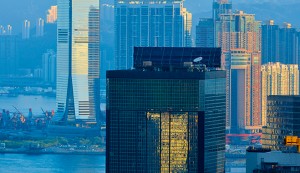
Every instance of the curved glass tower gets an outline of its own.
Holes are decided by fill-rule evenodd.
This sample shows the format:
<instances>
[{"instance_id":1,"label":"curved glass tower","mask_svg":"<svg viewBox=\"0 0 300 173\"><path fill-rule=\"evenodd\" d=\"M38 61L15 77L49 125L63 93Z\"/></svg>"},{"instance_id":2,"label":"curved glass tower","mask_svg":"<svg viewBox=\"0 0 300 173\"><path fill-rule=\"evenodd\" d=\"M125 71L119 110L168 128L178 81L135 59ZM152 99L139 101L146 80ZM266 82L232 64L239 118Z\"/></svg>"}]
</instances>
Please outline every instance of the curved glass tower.
<instances>
[{"instance_id":1,"label":"curved glass tower","mask_svg":"<svg viewBox=\"0 0 300 173\"><path fill-rule=\"evenodd\" d=\"M58 15L57 26L58 30L57 41L57 114L58 114L57 118L67 121L82 120L95 120L100 111L99 105L99 75L100 71L99 30L99 0L58 0Z\"/></svg>"}]
</instances>

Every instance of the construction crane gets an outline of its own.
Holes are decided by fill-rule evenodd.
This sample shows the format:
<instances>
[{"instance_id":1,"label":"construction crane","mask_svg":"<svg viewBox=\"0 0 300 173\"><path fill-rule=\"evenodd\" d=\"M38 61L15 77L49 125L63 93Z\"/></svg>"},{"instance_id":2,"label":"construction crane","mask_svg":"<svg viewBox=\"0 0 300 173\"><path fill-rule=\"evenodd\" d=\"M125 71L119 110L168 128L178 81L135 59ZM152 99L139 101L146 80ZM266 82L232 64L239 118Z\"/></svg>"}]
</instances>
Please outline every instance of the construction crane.
<instances>
[{"instance_id":1,"label":"construction crane","mask_svg":"<svg viewBox=\"0 0 300 173\"><path fill-rule=\"evenodd\" d=\"M19 117L21 122L22 122L23 125L26 121L26 119L24 115L14 106L13 106L15 110L19 113L20 117Z\"/></svg>"},{"instance_id":2,"label":"construction crane","mask_svg":"<svg viewBox=\"0 0 300 173\"><path fill-rule=\"evenodd\" d=\"M288 146L297 146L298 152L299 154L300 152L300 138L297 136L286 136L285 141L285 145Z\"/></svg>"}]
</instances>

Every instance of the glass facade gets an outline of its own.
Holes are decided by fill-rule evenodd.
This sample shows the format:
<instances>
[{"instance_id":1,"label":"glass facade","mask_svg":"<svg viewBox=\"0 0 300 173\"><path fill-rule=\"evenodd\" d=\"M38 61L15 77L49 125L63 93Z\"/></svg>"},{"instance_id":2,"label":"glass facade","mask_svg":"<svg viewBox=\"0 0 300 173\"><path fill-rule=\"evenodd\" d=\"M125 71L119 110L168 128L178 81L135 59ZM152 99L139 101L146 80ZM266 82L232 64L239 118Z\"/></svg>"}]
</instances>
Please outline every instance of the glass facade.
<instances>
[{"instance_id":1,"label":"glass facade","mask_svg":"<svg viewBox=\"0 0 300 173\"><path fill-rule=\"evenodd\" d=\"M90 0L84 2L80 0L58 0L58 30L57 53L57 111L61 118L65 118L65 120L95 120L100 111L99 110L99 78L100 66L99 33L99 0Z\"/></svg>"},{"instance_id":2,"label":"glass facade","mask_svg":"<svg viewBox=\"0 0 300 173\"><path fill-rule=\"evenodd\" d=\"M115 61L117 69L131 69L133 66L133 50L135 46L152 47L190 47L192 44L191 38L192 18L192 14L185 9L182 2L170 2L164 1L160 3L155 1L151 2L135 1L128 2L120 1L116 1L115 6Z\"/></svg>"},{"instance_id":3,"label":"glass facade","mask_svg":"<svg viewBox=\"0 0 300 173\"><path fill-rule=\"evenodd\" d=\"M300 136L300 96L268 96L267 120L266 126L263 128L262 143L263 147L272 149L273 150L289 150L291 149L297 151L296 147L288 147L284 146L284 140L286 136Z\"/></svg>"},{"instance_id":4,"label":"glass facade","mask_svg":"<svg viewBox=\"0 0 300 173\"><path fill-rule=\"evenodd\" d=\"M108 71L107 76L107 158L106 172L199 172L208 173L213 172L220 173L224 173L225 151L225 108L226 96L225 87L226 83L224 71L199 72L176 72L148 71L128 70L126 71Z\"/></svg>"}]
</instances>

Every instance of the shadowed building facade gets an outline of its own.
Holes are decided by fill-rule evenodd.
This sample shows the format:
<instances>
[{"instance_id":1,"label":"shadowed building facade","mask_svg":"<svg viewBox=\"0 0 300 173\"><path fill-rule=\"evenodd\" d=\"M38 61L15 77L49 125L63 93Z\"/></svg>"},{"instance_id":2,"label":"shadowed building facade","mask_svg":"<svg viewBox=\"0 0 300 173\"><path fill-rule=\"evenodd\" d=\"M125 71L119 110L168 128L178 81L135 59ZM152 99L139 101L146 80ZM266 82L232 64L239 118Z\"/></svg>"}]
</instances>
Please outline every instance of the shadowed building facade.
<instances>
[{"instance_id":1,"label":"shadowed building facade","mask_svg":"<svg viewBox=\"0 0 300 173\"><path fill-rule=\"evenodd\" d=\"M269 148L273 150L281 150L279 151L292 150L297 151L296 147L284 146L284 140L286 136L300 136L300 95L295 96L279 95L275 96L275 95L272 96L268 96L268 100L267 105L268 106L266 122L266 126L263 127L262 144L263 148Z\"/></svg>"},{"instance_id":2,"label":"shadowed building facade","mask_svg":"<svg viewBox=\"0 0 300 173\"><path fill-rule=\"evenodd\" d=\"M226 78L225 71L217 71L212 69L220 67L220 61L221 49L215 48L155 48L135 48L134 55L134 70L107 71L107 147L106 172L196 172L208 173L212 172L223 173L225 158L225 144ZM197 64L197 57L202 57L201 64Z\"/></svg>"}]
</instances>

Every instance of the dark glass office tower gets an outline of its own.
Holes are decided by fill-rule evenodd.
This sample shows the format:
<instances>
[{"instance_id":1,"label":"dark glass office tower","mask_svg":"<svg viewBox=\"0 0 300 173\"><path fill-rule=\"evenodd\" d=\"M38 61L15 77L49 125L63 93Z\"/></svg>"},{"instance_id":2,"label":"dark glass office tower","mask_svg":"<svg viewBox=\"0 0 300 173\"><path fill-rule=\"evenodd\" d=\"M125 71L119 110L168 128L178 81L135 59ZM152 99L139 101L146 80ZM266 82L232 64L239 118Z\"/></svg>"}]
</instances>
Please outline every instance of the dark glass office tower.
<instances>
[{"instance_id":1,"label":"dark glass office tower","mask_svg":"<svg viewBox=\"0 0 300 173\"><path fill-rule=\"evenodd\" d=\"M207 18L200 18L198 25L196 27L196 46L199 47L214 47L214 23L213 19Z\"/></svg>"},{"instance_id":2,"label":"dark glass office tower","mask_svg":"<svg viewBox=\"0 0 300 173\"><path fill-rule=\"evenodd\" d=\"M107 147L106 172L110 173L119 172L185 172L224 173L225 146L226 78L225 71L218 71L213 69L220 67L221 48L152 48L134 48L134 70L107 71Z\"/></svg>"},{"instance_id":3,"label":"dark glass office tower","mask_svg":"<svg viewBox=\"0 0 300 173\"><path fill-rule=\"evenodd\" d=\"M279 29L279 38L280 36L279 45L279 55L281 59L280 62L287 64L298 64L298 47L297 32L296 28L292 28L292 25L289 23L284 23L284 27Z\"/></svg>"},{"instance_id":4,"label":"dark glass office tower","mask_svg":"<svg viewBox=\"0 0 300 173\"><path fill-rule=\"evenodd\" d=\"M274 20L271 20L262 25L262 64L266 64L270 62L276 63L274 62L280 62L279 49L280 51L279 44L279 26L277 25L275 25Z\"/></svg>"},{"instance_id":5,"label":"dark glass office tower","mask_svg":"<svg viewBox=\"0 0 300 173\"><path fill-rule=\"evenodd\" d=\"M284 138L287 136L300 136L300 96L268 96L267 123L263 130L262 143L263 147L272 149L273 150L286 150L291 147L284 146Z\"/></svg>"}]
</instances>

